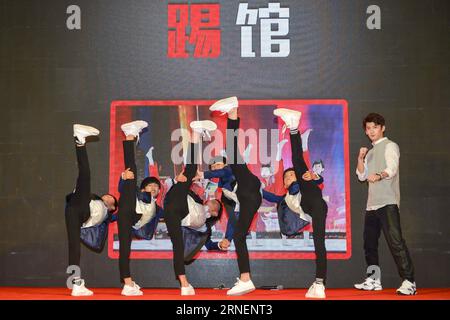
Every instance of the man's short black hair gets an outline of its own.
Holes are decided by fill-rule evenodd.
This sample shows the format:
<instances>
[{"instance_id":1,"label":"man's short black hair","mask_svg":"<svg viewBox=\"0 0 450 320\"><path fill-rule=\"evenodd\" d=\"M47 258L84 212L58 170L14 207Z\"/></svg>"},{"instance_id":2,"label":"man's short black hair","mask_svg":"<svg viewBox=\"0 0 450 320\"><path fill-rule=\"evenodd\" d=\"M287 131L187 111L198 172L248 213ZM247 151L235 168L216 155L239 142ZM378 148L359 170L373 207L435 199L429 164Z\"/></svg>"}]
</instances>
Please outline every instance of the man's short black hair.
<instances>
[{"instance_id":1,"label":"man's short black hair","mask_svg":"<svg viewBox=\"0 0 450 320\"><path fill-rule=\"evenodd\" d=\"M370 113L364 118L363 123L363 127L364 131L366 128L366 124L372 122L376 124L376 125L385 126L385 120L383 116L379 114L375 113Z\"/></svg>"},{"instance_id":2,"label":"man's short black hair","mask_svg":"<svg viewBox=\"0 0 450 320\"><path fill-rule=\"evenodd\" d=\"M161 190L161 182L156 177L150 176L152 177L147 177L142 180L140 187L141 190L145 188L148 185L152 183L156 183Z\"/></svg>"}]
</instances>

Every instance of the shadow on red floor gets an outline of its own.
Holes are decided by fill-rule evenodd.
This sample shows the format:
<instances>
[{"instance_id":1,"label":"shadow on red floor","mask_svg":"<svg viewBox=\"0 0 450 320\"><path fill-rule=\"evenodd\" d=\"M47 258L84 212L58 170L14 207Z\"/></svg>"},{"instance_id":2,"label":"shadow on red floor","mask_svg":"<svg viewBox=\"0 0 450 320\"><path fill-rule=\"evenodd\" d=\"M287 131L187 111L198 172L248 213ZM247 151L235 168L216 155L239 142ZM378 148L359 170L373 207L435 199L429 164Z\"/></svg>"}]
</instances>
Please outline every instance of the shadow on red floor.
<instances>
[{"instance_id":1,"label":"shadow on red floor","mask_svg":"<svg viewBox=\"0 0 450 320\"><path fill-rule=\"evenodd\" d=\"M226 290L206 289L196 289L196 295L189 297L181 297L179 289L143 289L144 295L140 297L124 297L120 295L121 289L117 288L89 288L95 292L94 296L81 298L77 297L70 297L70 289L64 288L12 287L0 287L0 300L78 300L82 299L93 300L194 300L309 300L305 298L306 289L288 289L276 291L266 290L257 290L249 294L238 297L230 297L226 296ZM450 300L450 288L419 288L417 296L400 296L395 293L395 288L378 291L361 291L354 289L326 289L327 300Z\"/></svg>"}]
</instances>

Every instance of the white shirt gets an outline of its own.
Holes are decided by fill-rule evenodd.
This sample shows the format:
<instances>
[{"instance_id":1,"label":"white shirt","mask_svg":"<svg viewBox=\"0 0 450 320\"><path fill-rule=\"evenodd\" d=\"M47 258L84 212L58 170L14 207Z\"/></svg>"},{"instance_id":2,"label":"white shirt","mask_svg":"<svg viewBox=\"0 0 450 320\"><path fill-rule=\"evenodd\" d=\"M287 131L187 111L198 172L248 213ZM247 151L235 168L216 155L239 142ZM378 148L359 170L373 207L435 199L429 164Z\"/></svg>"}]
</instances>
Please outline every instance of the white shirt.
<instances>
[{"instance_id":1,"label":"white shirt","mask_svg":"<svg viewBox=\"0 0 450 320\"><path fill-rule=\"evenodd\" d=\"M296 194L292 195L288 193L287 193L285 197L285 201L290 210L291 210L299 215L301 219L311 222L312 221L312 217L304 212L300 205L301 201L301 193L299 192Z\"/></svg>"},{"instance_id":2,"label":"white shirt","mask_svg":"<svg viewBox=\"0 0 450 320\"><path fill-rule=\"evenodd\" d=\"M83 222L82 228L86 228L99 225L107 218L108 214L108 210L103 201L101 200L91 200L89 204L90 210L90 216L88 220L84 223Z\"/></svg>"},{"instance_id":3,"label":"white shirt","mask_svg":"<svg viewBox=\"0 0 450 320\"><path fill-rule=\"evenodd\" d=\"M197 202L188 194L187 199L189 211L186 217L182 218L181 224L182 226L189 227L195 230L202 229L205 224L207 217L208 219L208 214L205 209L204 205Z\"/></svg>"},{"instance_id":4,"label":"white shirt","mask_svg":"<svg viewBox=\"0 0 450 320\"><path fill-rule=\"evenodd\" d=\"M237 195L236 191L237 193L238 184L236 183L234 188L233 191L230 191L224 188L222 188L222 192L226 198L227 198L235 202L235 207L234 211L236 212L240 212L240 204ZM261 198L263 195L263 190L265 187L262 182L259 191L261 195Z\"/></svg>"},{"instance_id":5,"label":"white shirt","mask_svg":"<svg viewBox=\"0 0 450 320\"><path fill-rule=\"evenodd\" d=\"M391 142L386 145L385 154L385 158L387 166L383 171L389 175L383 179L391 179L398 173L400 153L398 146L396 143ZM356 173L360 181L366 181L369 174L368 172L367 159L366 157L364 160L364 172L360 173L356 168ZM381 208L386 205L381 205L379 206L374 206L365 208L368 211L376 210ZM387 137L384 137L371 144L374 146L379 143L387 139Z\"/></svg>"},{"instance_id":6,"label":"white shirt","mask_svg":"<svg viewBox=\"0 0 450 320\"><path fill-rule=\"evenodd\" d=\"M146 203L136 198L136 208L135 210L137 214L141 214L142 215L140 219L136 223L133 227L135 230L139 230L141 228L146 224L151 221L156 214L156 201L153 197L151 203Z\"/></svg>"},{"instance_id":7,"label":"white shirt","mask_svg":"<svg viewBox=\"0 0 450 320\"><path fill-rule=\"evenodd\" d=\"M240 204L236 194L237 188L237 184L236 182L234 189L233 187L233 191L228 190L224 188L222 188L222 191L225 197L235 202L236 204L234 211L236 212L240 212Z\"/></svg>"}]
</instances>

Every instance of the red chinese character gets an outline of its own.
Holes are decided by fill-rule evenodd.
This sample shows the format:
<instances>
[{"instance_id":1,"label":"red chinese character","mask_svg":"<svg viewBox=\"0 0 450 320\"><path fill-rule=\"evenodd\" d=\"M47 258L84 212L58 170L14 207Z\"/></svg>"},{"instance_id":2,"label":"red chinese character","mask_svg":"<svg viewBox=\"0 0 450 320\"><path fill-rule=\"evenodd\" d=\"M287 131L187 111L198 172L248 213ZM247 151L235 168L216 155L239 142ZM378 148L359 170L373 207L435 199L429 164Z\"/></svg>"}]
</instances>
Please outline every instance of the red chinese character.
<instances>
[{"instance_id":1,"label":"red chinese character","mask_svg":"<svg viewBox=\"0 0 450 320\"><path fill-rule=\"evenodd\" d=\"M220 29L214 29L220 26L220 4L193 4L191 10L191 19L192 31L189 40L191 44L195 45L194 57L199 58L217 58L220 54L221 36Z\"/></svg>"},{"instance_id":2,"label":"red chinese character","mask_svg":"<svg viewBox=\"0 0 450 320\"><path fill-rule=\"evenodd\" d=\"M187 52L185 46L189 36L186 36L186 27L188 26L189 18L189 6L186 4L168 4L168 29L169 27L168 36L168 58L186 58L189 56Z\"/></svg>"},{"instance_id":3,"label":"red chinese character","mask_svg":"<svg viewBox=\"0 0 450 320\"><path fill-rule=\"evenodd\" d=\"M186 49L186 41L194 46L194 58L217 58L220 54L221 48L220 17L220 4L192 4L190 10L190 22L191 32L188 36L186 30L189 25L189 5L185 4L168 4L168 25L169 29L168 36L168 58L186 58L190 56Z\"/></svg>"}]
</instances>

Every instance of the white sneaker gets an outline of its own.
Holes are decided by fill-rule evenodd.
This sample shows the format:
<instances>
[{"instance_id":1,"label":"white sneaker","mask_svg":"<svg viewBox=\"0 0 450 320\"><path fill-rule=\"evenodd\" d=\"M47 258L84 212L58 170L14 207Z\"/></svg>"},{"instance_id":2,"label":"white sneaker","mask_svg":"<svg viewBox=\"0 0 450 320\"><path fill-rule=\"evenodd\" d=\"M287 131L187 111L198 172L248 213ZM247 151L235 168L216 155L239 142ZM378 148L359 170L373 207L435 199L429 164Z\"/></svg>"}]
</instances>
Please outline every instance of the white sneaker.
<instances>
[{"instance_id":1,"label":"white sneaker","mask_svg":"<svg viewBox=\"0 0 450 320\"><path fill-rule=\"evenodd\" d=\"M289 109L283 108L276 108L273 113L274 115L279 117L283 120L285 124L283 128L283 132L285 131L286 127L290 129L291 130L298 129L299 124L301 116L301 112Z\"/></svg>"},{"instance_id":2,"label":"white sneaker","mask_svg":"<svg viewBox=\"0 0 450 320\"><path fill-rule=\"evenodd\" d=\"M381 282L379 279L375 280L369 277L367 277L363 283L358 284L354 284L354 286L356 289L369 291L378 291L382 290L382 287Z\"/></svg>"},{"instance_id":3,"label":"white sneaker","mask_svg":"<svg viewBox=\"0 0 450 320\"><path fill-rule=\"evenodd\" d=\"M404 280L400 288L397 289L396 292L401 295L415 295L417 294L415 281L414 283L413 283L408 280Z\"/></svg>"},{"instance_id":4,"label":"white sneaker","mask_svg":"<svg viewBox=\"0 0 450 320\"><path fill-rule=\"evenodd\" d=\"M78 145L79 144L84 145L86 141L85 140L86 137L91 136L95 136L99 135L100 131L97 129L93 127L79 124L74 124L73 127L73 133L74 137L76 137Z\"/></svg>"},{"instance_id":5,"label":"white sneaker","mask_svg":"<svg viewBox=\"0 0 450 320\"><path fill-rule=\"evenodd\" d=\"M126 285L124 285L121 295L128 296L142 296L143 294L143 292L141 291L139 286L138 286L134 281L132 286Z\"/></svg>"},{"instance_id":6,"label":"white sneaker","mask_svg":"<svg viewBox=\"0 0 450 320\"><path fill-rule=\"evenodd\" d=\"M181 287L181 295L184 296L188 296L195 295L195 291L191 284L190 283L188 287Z\"/></svg>"},{"instance_id":7,"label":"white sneaker","mask_svg":"<svg viewBox=\"0 0 450 320\"><path fill-rule=\"evenodd\" d=\"M235 108L238 108L238 100L236 96L235 96L219 100L214 103L214 104L210 106L209 110L212 111L221 111L223 115L224 114Z\"/></svg>"},{"instance_id":8,"label":"white sneaker","mask_svg":"<svg viewBox=\"0 0 450 320\"><path fill-rule=\"evenodd\" d=\"M135 137L139 137L139 133L145 128L149 125L148 124L146 121L141 120L137 120L132 122L126 123L122 125L121 126L122 131L124 132L125 136L133 135Z\"/></svg>"},{"instance_id":9,"label":"white sneaker","mask_svg":"<svg viewBox=\"0 0 450 320\"><path fill-rule=\"evenodd\" d=\"M307 298L311 298L322 299L326 298L325 291L325 287L323 283L314 282L309 289L305 296Z\"/></svg>"},{"instance_id":10,"label":"white sneaker","mask_svg":"<svg viewBox=\"0 0 450 320\"><path fill-rule=\"evenodd\" d=\"M190 127L196 132L202 134L203 138L207 139L211 138L210 132L211 132L217 129L217 127L216 123L210 120L204 120L202 121L193 121L190 123Z\"/></svg>"},{"instance_id":11,"label":"white sneaker","mask_svg":"<svg viewBox=\"0 0 450 320\"><path fill-rule=\"evenodd\" d=\"M71 296L92 296L93 294L93 292L85 287L85 283L83 279L80 279L80 283L78 285L76 284L73 285Z\"/></svg>"},{"instance_id":12,"label":"white sneaker","mask_svg":"<svg viewBox=\"0 0 450 320\"><path fill-rule=\"evenodd\" d=\"M250 280L246 282L242 281L238 278L237 277L237 281L234 286L234 287L227 291L227 295L232 296L237 296L246 294L255 290L255 287L252 281Z\"/></svg>"}]
</instances>

